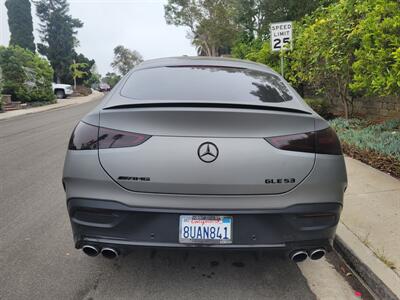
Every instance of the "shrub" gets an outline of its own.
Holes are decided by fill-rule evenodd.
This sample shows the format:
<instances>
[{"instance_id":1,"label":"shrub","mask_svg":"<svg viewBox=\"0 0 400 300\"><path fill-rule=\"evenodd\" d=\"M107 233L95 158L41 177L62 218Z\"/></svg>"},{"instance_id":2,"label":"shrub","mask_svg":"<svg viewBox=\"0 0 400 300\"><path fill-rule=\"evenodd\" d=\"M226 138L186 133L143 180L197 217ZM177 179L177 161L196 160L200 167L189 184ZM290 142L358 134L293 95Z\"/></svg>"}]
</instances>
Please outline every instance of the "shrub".
<instances>
[{"instance_id":1,"label":"shrub","mask_svg":"<svg viewBox=\"0 0 400 300\"><path fill-rule=\"evenodd\" d=\"M325 100L320 98L306 98L305 101L311 108L321 116L326 119L331 119L335 116L331 113L331 108L329 103Z\"/></svg>"},{"instance_id":2,"label":"shrub","mask_svg":"<svg viewBox=\"0 0 400 300\"><path fill-rule=\"evenodd\" d=\"M12 46L8 47L0 47L0 68L2 69L3 87L3 93L11 95L13 101L29 102L38 101L51 102L55 99L51 84L53 76L53 70L48 62L36 54L17 46Z\"/></svg>"},{"instance_id":3,"label":"shrub","mask_svg":"<svg viewBox=\"0 0 400 300\"><path fill-rule=\"evenodd\" d=\"M390 120L378 125L369 125L366 121L355 119L346 120L341 118L330 121L331 126L336 130L341 141L343 150L346 154L394 176L400 179L400 119Z\"/></svg>"},{"instance_id":4,"label":"shrub","mask_svg":"<svg viewBox=\"0 0 400 300\"><path fill-rule=\"evenodd\" d=\"M87 96L91 94L92 94L92 92L91 88L89 88L83 85L78 85L75 91L75 94L81 96Z\"/></svg>"},{"instance_id":5,"label":"shrub","mask_svg":"<svg viewBox=\"0 0 400 300\"><path fill-rule=\"evenodd\" d=\"M362 14L362 18L359 24L353 29L353 35L361 41L359 47L354 53L355 61L352 67L354 71L354 78L353 82L349 87L355 91L364 92L371 95L392 95L400 93L400 82L399 78L400 72L400 1L392 0L363 0L357 5L358 11Z\"/></svg>"},{"instance_id":6,"label":"shrub","mask_svg":"<svg viewBox=\"0 0 400 300\"><path fill-rule=\"evenodd\" d=\"M366 121L361 121L356 119L346 120L339 118L330 122L331 126L336 130L341 141L362 150L374 151L382 155L392 156L398 160L400 160L400 119L390 120L378 125L367 125Z\"/></svg>"},{"instance_id":7,"label":"shrub","mask_svg":"<svg viewBox=\"0 0 400 300\"><path fill-rule=\"evenodd\" d=\"M340 1L319 1L331 4L327 6L322 5L310 14L293 23L294 36L293 45L293 51L284 52L285 64L285 77L293 86L301 88L305 86L318 95L322 95L331 99L339 99L343 106L343 110L347 119L350 113L350 107L354 98L366 95L375 95L379 96L396 95L400 93L400 0L342 0ZM249 59L266 64L279 71L279 54L271 52L268 40L256 40L250 43L237 43L233 48L232 53L234 57ZM268 31L264 34L268 38Z\"/></svg>"},{"instance_id":8,"label":"shrub","mask_svg":"<svg viewBox=\"0 0 400 300\"><path fill-rule=\"evenodd\" d=\"M330 121L331 126L338 132L341 132L347 130L358 130L367 126L367 124L364 120L356 119L351 119L337 118L335 119Z\"/></svg>"}]
</instances>

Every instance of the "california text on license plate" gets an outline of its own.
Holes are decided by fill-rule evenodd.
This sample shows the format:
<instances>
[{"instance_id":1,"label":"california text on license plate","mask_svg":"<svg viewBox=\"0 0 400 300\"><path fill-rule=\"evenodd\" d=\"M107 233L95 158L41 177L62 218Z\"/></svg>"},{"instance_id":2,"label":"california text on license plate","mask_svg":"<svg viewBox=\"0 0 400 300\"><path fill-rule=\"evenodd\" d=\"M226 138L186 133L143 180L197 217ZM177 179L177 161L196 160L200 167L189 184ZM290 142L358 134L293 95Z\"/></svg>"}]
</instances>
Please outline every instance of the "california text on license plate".
<instances>
[{"instance_id":1,"label":"california text on license plate","mask_svg":"<svg viewBox=\"0 0 400 300\"><path fill-rule=\"evenodd\" d=\"M232 217L226 216L212 216L190 215L180 215L179 236L179 242L182 243L214 244L227 244L232 243Z\"/></svg>"}]
</instances>

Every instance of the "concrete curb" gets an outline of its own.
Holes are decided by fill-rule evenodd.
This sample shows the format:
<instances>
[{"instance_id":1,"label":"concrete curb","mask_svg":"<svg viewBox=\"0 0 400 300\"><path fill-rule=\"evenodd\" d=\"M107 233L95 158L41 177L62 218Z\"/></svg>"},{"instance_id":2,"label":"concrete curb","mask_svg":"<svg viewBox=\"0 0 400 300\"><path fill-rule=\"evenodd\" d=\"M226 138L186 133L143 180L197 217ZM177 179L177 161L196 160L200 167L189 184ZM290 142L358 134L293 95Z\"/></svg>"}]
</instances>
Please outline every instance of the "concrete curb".
<instances>
[{"instance_id":1,"label":"concrete curb","mask_svg":"<svg viewBox=\"0 0 400 300\"><path fill-rule=\"evenodd\" d=\"M360 241L358 237L353 234L344 224L339 223L336 234L334 245L335 250L340 254L347 263L367 285L378 298L379 299L391 299L396 300L400 299L400 277L376 257L374 253Z\"/></svg>"},{"instance_id":2,"label":"concrete curb","mask_svg":"<svg viewBox=\"0 0 400 300\"><path fill-rule=\"evenodd\" d=\"M33 108L23 109L2 113L0 113L0 120L5 120L20 116L52 110L81 104L100 99L105 94L95 91L90 95L83 97L77 97L64 99L57 103Z\"/></svg>"}]
</instances>

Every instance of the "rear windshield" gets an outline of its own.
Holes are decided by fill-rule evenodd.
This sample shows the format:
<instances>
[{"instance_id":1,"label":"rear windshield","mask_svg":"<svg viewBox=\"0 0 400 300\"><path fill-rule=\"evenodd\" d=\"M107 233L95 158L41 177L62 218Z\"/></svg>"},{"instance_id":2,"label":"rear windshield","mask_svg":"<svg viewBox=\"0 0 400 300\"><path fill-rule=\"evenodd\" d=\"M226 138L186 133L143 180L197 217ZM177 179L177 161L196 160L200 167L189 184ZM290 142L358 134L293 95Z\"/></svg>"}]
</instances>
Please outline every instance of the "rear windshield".
<instances>
[{"instance_id":1,"label":"rear windshield","mask_svg":"<svg viewBox=\"0 0 400 300\"><path fill-rule=\"evenodd\" d=\"M260 104L260 102L280 102L289 101L293 98L288 88L276 75L258 71L241 68L202 66L176 66L172 67L162 67L139 70L132 73L122 89L121 94L126 97L141 100L161 100L194 101L214 102L218 101L239 102L247 101Z\"/></svg>"}]
</instances>

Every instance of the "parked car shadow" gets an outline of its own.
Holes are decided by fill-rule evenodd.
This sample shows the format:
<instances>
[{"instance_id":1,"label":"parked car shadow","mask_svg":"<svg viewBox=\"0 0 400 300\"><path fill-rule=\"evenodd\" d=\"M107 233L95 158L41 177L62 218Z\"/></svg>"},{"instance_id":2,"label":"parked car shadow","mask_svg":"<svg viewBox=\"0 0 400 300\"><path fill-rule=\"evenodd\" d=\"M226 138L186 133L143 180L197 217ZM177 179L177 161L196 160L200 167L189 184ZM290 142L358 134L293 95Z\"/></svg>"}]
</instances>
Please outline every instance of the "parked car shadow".
<instances>
[{"instance_id":1,"label":"parked car shadow","mask_svg":"<svg viewBox=\"0 0 400 300\"><path fill-rule=\"evenodd\" d=\"M87 298L102 299L120 298L141 299L292 299L311 299L315 298L296 264L281 256L269 253L212 251L190 250L164 250L138 249L125 256L112 261L99 257L98 264L103 264L104 272L97 281L95 287L87 294Z\"/></svg>"}]
</instances>

